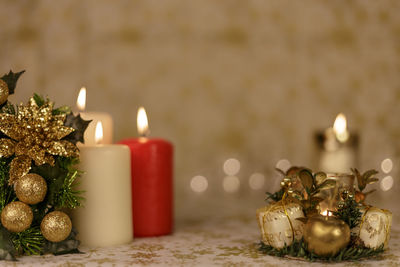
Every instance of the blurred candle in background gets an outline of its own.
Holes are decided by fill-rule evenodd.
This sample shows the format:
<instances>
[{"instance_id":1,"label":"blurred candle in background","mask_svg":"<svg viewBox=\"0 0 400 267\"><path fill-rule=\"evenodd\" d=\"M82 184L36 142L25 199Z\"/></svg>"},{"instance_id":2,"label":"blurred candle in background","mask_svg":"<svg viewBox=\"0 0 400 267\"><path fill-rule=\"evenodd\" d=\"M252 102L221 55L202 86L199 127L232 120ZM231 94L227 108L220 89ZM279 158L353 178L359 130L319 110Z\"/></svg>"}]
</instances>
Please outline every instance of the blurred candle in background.
<instances>
[{"instance_id":1,"label":"blurred candle in background","mask_svg":"<svg viewBox=\"0 0 400 267\"><path fill-rule=\"evenodd\" d=\"M95 138L97 145L92 145L80 146L80 169L85 172L78 180L78 188L85 192L85 200L82 207L73 211L72 218L74 225L78 231L78 237L81 241L83 245L91 247L102 247L125 244L133 240L131 194L130 155L129 147L122 145L102 145L102 129L101 122L97 122L96 127Z\"/></svg>"},{"instance_id":2,"label":"blurred candle in background","mask_svg":"<svg viewBox=\"0 0 400 267\"><path fill-rule=\"evenodd\" d=\"M338 173L350 173L352 168L358 167L358 134L348 132L346 117L341 112L336 118L333 127L328 128L324 132L320 132L316 134L317 148L316 158L318 172L319 171Z\"/></svg>"},{"instance_id":3,"label":"blurred candle in background","mask_svg":"<svg viewBox=\"0 0 400 267\"><path fill-rule=\"evenodd\" d=\"M129 146L131 153L132 196L133 220L135 237L157 236L171 234L173 225L173 146L168 141L158 138L148 138L149 131L147 117L144 108L139 108L137 119L138 126L139 138L125 139L119 142Z\"/></svg>"},{"instance_id":4,"label":"blurred candle in background","mask_svg":"<svg viewBox=\"0 0 400 267\"><path fill-rule=\"evenodd\" d=\"M87 120L92 120L84 134L85 145L96 145L95 138L95 128L98 122L102 122L103 130L103 139L102 144L113 144L113 121L111 115L105 112L85 112L86 102L86 88L82 87L79 93L77 100L77 107L82 119Z\"/></svg>"}]
</instances>

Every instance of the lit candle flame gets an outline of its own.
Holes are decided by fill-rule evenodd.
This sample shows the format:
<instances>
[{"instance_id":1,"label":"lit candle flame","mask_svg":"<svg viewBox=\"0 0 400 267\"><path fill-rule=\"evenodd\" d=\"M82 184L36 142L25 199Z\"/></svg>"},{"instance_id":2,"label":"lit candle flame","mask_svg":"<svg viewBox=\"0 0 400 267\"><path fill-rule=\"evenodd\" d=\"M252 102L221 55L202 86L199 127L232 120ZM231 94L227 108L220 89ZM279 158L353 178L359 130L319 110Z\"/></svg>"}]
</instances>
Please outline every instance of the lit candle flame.
<instances>
[{"instance_id":1,"label":"lit candle flame","mask_svg":"<svg viewBox=\"0 0 400 267\"><path fill-rule=\"evenodd\" d=\"M86 102L86 88L84 87L83 86L80 90L77 100L77 106L80 111L84 111L85 110Z\"/></svg>"},{"instance_id":2,"label":"lit candle flame","mask_svg":"<svg viewBox=\"0 0 400 267\"><path fill-rule=\"evenodd\" d=\"M321 211L321 215L325 216L329 216L328 217L333 215L334 214L330 211L326 210L322 212Z\"/></svg>"},{"instance_id":3,"label":"lit candle flame","mask_svg":"<svg viewBox=\"0 0 400 267\"><path fill-rule=\"evenodd\" d=\"M349 133L347 130L347 123L345 115L343 113L339 113L336 118L334 124L333 129L338 140L343 143L347 141L349 137Z\"/></svg>"},{"instance_id":4,"label":"lit candle flame","mask_svg":"<svg viewBox=\"0 0 400 267\"><path fill-rule=\"evenodd\" d=\"M97 122L95 130L95 143L97 144L101 144L103 140L103 129L102 122L100 121L98 122Z\"/></svg>"},{"instance_id":5,"label":"lit candle flame","mask_svg":"<svg viewBox=\"0 0 400 267\"><path fill-rule=\"evenodd\" d=\"M141 106L138 110L137 117L137 127L139 135L143 137L148 135L149 128L148 127L148 121L146 113L144 108L142 107Z\"/></svg>"}]
</instances>

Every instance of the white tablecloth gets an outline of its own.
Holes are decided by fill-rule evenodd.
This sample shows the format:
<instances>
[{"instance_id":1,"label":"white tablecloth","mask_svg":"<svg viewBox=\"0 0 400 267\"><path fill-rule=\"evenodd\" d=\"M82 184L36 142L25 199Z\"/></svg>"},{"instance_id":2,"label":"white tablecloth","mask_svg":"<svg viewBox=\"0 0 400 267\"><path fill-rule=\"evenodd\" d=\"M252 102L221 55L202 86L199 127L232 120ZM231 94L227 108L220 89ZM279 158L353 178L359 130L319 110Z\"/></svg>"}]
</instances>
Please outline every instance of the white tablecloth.
<instances>
[{"instance_id":1,"label":"white tablecloth","mask_svg":"<svg viewBox=\"0 0 400 267\"><path fill-rule=\"evenodd\" d=\"M75 254L59 256L48 255L44 256L32 256L19 258L19 262L1 262L5 266L126 266L130 265L167 266L211 266L215 265L236 266L315 266L323 264L291 260L263 255L257 251L257 244L260 236L255 216L233 216L231 217L215 218L187 221L177 224L174 235L152 238L143 238L134 240L131 244L107 248L90 249L85 247L81 248L84 254ZM385 253L384 260L369 260L351 264L351 266L400 266L400 228L396 224L392 230L390 248ZM349 263L340 263L333 266L349 266Z\"/></svg>"}]
</instances>

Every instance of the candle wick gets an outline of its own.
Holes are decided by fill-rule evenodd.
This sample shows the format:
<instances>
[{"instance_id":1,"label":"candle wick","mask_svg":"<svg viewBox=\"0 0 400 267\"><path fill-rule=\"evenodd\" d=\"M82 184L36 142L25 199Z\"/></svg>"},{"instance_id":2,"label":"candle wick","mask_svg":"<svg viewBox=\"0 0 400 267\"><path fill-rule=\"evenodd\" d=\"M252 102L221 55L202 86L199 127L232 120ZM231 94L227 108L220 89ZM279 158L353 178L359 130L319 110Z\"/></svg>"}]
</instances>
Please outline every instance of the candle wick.
<instances>
[{"instance_id":1,"label":"candle wick","mask_svg":"<svg viewBox=\"0 0 400 267\"><path fill-rule=\"evenodd\" d=\"M147 128L146 130L140 132L139 135L140 138L147 138L149 136L150 132L151 131Z\"/></svg>"}]
</instances>

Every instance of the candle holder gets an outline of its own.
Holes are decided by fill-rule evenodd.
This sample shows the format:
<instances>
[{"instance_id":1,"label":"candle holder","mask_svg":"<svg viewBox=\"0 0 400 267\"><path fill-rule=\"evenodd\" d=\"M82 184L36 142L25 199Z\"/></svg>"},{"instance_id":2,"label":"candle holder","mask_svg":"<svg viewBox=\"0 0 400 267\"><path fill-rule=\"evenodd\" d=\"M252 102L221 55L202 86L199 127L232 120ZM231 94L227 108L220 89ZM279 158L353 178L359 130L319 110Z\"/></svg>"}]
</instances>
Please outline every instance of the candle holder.
<instances>
[{"instance_id":1,"label":"candle holder","mask_svg":"<svg viewBox=\"0 0 400 267\"><path fill-rule=\"evenodd\" d=\"M345 173L326 173L326 180L330 180L335 181L335 186L330 188L322 189L319 191L318 196L324 199L319 205L320 213L326 215L337 210L337 206L340 201L344 201L350 196L354 196L355 191L354 190L354 182L355 178L354 175Z\"/></svg>"},{"instance_id":2,"label":"candle holder","mask_svg":"<svg viewBox=\"0 0 400 267\"><path fill-rule=\"evenodd\" d=\"M345 173L350 171L350 168L358 166L358 159L359 137L357 133L348 133L347 139L342 139L338 138L338 134L334 130L333 128L329 128L324 131L320 131L315 134L316 156L316 160L314 160L316 169L327 172L341 172Z\"/></svg>"},{"instance_id":3,"label":"candle holder","mask_svg":"<svg viewBox=\"0 0 400 267\"><path fill-rule=\"evenodd\" d=\"M387 247L390 235L392 216L391 212L363 204L363 198L356 198L356 193L362 194L367 185L378 181L376 170L368 170L362 174L356 169L352 169L353 174L343 173L334 173L314 172L309 168L293 166L285 172L279 170L283 177L280 190L273 193L267 193L267 206L257 210L257 219L260 229L262 239L259 246L261 252L268 255L291 258L304 259L311 261L326 261L331 262L354 261L381 256ZM359 191L355 192L355 179L356 177Z\"/></svg>"}]
</instances>

